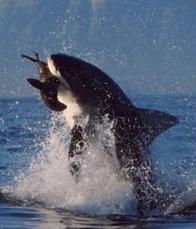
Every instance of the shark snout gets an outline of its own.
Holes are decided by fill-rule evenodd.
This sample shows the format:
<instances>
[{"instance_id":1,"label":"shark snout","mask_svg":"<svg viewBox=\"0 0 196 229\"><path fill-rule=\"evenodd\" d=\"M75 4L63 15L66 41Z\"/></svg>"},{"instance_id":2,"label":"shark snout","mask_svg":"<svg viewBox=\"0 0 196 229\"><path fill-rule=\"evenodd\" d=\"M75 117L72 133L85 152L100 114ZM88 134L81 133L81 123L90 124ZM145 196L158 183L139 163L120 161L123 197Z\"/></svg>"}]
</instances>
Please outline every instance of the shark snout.
<instances>
[{"instance_id":1,"label":"shark snout","mask_svg":"<svg viewBox=\"0 0 196 229\"><path fill-rule=\"evenodd\" d=\"M53 76L55 76L59 78L61 76L59 71L57 67L53 58L53 56L49 56L51 57L48 57L47 61L48 67Z\"/></svg>"},{"instance_id":2,"label":"shark snout","mask_svg":"<svg viewBox=\"0 0 196 229\"><path fill-rule=\"evenodd\" d=\"M70 90L70 87L65 76L66 76L65 72L63 72L63 75L61 71L60 73L60 69L64 69L63 63L61 61L61 55L55 54L57 55L53 54L55 55L51 55L47 60L47 63L49 70L53 76L57 77L59 80L64 86L67 90Z\"/></svg>"}]
</instances>

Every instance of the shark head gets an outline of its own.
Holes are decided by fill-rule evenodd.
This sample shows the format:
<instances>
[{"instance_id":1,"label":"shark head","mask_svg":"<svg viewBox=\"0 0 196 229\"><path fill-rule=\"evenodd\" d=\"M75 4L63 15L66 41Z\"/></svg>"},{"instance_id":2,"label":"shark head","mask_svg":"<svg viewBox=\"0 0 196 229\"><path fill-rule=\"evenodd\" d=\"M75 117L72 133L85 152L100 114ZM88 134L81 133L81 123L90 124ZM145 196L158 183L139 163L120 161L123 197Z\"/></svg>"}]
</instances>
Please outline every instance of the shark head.
<instances>
[{"instance_id":1,"label":"shark head","mask_svg":"<svg viewBox=\"0 0 196 229\"><path fill-rule=\"evenodd\" d=\"M53 76L57 77L60 81L67 89L72 91L72 93L75 89L75 93L79 92L82 85L84 85L83 77L86 77L83 75L79 73L81 73L80 68L80 66L78 66L78 60L76 61L73 60L68 56L64 54L52 54L47 60L47 65L49 70Z\"/></svg>"}]
</instances>

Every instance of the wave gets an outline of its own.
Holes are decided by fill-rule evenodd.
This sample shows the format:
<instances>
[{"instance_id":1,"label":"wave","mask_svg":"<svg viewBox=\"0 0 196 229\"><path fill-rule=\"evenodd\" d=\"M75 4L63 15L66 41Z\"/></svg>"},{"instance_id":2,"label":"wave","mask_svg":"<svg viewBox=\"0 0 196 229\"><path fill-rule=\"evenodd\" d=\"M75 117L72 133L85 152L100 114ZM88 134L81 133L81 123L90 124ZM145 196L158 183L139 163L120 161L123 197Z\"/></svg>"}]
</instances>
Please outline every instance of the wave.
<instances>
[{"instance_id":1,"label":"wave","mask_svg":"<svg viewBox=\"0 0 196 229\"><path fill-rule=\"evenodd\" d=\"M65 121L63 114L58 114L54 113L51 117L48 132L44 140L35 147L40 152L33 157L28 167L20 170L18 174L14 177L12 184L3 187L0 193L0 201L5 202L18 204L33 205L40 204L47 208L62 209L89 214L104 215L136 215L136 201L133 192L133 186L131 182L123 180L116 174L116 167L118 167L118 162L115 156L115 146L114 137L111 130L112 124L106 119L103 125L97 125L98 134L93 142L90 143L83 160L82 171L80 182L76 183L69 171L68 166L68 152L70 140L70 130ZM196 208L195 200L196 194L196 186L193 179L187 187L187 191L178 190L179 187L167 183L162 186L163 190L163 197L160 198L162 202L162 210L155 214L166 215L187 211L192 213ZM161 167L161 173L168 173L167 168Z\"/></svg>"},{"instance_id":2,"label":"wave","mask_svg":"<svg viewBox=\"0 0 196 229\"><path fill-rule=\"evenodd\" d=\"M115 151L114 147L114 138L111 131L112 124L107 121L102 125L97 126L99 134L94 142L91 142L84 157L83 161L81 178L80 182L76 183L69 171L68 166L68 151L70 140L70 129L66 124L63 115L54 114L51 118L48 134L44 141L41 144L41 149L37 156L33 158L27 170L21 170L14 180L13 184L8 186L4 187L2 191L10 194L19 200L31 203L34 201L37 203L41 203L50 208L60 208L77 211L85 213L96 214L100 215L105 214L129 214L135 211L136 207L133 192L133 188L132 183L119 179L115 172L116 165L116 161L115 157L108 157L108 153L105 152L105 146L110 151L109 155L113 155Z\"/></svg>"}]
</instances>

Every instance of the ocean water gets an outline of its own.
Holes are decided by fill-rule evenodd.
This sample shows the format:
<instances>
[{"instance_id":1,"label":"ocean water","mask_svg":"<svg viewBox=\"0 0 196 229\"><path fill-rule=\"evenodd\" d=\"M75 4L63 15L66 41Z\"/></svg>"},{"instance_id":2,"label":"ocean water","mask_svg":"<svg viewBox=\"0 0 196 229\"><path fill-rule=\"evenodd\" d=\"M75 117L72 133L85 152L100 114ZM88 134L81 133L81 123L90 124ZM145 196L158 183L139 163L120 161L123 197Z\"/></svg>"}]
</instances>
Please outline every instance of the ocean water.
<instances>
[{"instance_id":1,"label":"ocean water","mask_svg":"<svg viewBox=\"0 0 196 229\"><path fill-rule=\"evenodd\" d=\"M191 96L130 96L131 101L137 106L165 111L175 115L179 120L179 124L159 136L151 146L151 156L153 163L155 176L163 192L173 196L172 201L158 214L142 219L136 217L136 207L131 183L118 179L114 172L117 161L108 159L104 152L104 147L106 143L110 151L114 153L114 140L110 130L112 124L106 122L103 126L99 126L99 134L95 142L89 146L85 158L81 181L77 185L73 180L68 170L67 153L70 139L69 135L70 131L61 113L52 113L45 107L41 101L35 98L0 98L0 186L1 191L0 202L0 228L116 228L173 228L196 228L196 209L194 204L196 200L196 119L195 112L196 108L195 97Z\"/></svg>"}]
</instances>

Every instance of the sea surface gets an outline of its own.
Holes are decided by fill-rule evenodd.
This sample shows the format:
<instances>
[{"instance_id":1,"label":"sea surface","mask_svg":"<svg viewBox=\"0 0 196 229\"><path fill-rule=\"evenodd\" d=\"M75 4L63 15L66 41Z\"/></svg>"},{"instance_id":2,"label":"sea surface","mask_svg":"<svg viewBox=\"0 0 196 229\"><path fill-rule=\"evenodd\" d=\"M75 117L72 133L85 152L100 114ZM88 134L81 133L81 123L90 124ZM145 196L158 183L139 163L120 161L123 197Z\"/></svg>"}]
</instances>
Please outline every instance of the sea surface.
<instances>
[{"instance_id":1,"label":"sea surface","mask_svg":"<svg viewBox=\"0 0 196 229\"><path fill-rule=\"evenodd\" d=\"M175 198L161 214L142 219L138 219L135 214L135 206L132 186L129 182L117 179L113 172L115 162L110 163L104 154L104 144L108 144L112 153L114 149L114 140L110 132L110 123L100 127L100 134L95 145L90 146L85 159L83 177L79 184L75 183L68 171L67 154L70 139L69 135L70 131L66 124L62 114L50 112L38 98L0 98L0 187L1 191L0 206L0 228L18 228L22 229L37 228L111 228L149 228L157 229L196 228L196 210L184 212L182 210L196 203L196 97L190 96L146 96L130 96L131 100L136 106L165 111L175 115L179 120L179 124L159 136L153 143L151 147L151 154L156 178L164 192L175 193ZM5 200L1 195L9 195L9 201Z\"/></svg>"}]
</instances>

